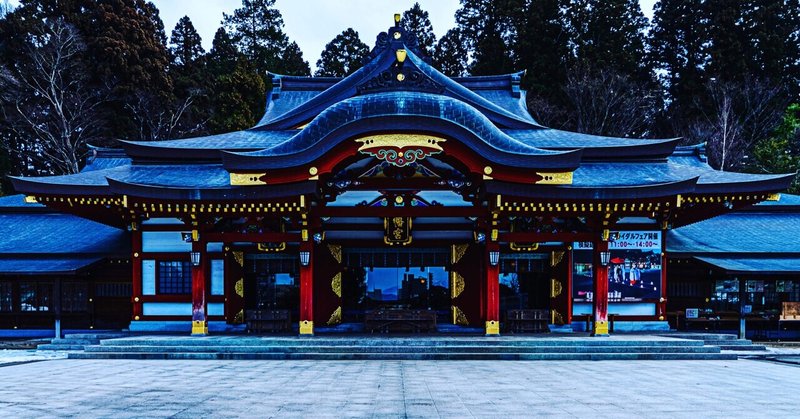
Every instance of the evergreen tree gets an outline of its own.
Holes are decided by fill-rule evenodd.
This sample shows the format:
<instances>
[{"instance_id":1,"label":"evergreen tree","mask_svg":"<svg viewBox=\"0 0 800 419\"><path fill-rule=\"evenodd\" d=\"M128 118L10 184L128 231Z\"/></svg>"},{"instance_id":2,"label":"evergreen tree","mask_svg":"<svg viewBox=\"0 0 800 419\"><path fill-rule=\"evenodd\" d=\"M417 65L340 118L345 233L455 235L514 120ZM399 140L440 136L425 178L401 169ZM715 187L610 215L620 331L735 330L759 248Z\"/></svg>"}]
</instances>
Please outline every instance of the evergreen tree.
<instances>
[{"instance_id":1,"label":"evergreen tree","mask_svg":"<svg viewBox=\"0 0 800 419\"><path fill-rule=\"evenodd\" d=\"M573 0L568 10L571 23L570 27L577 60L585 65L600 69L611 70L640 82L649 82L652 78L651 69L646 60L645 33L648 27L648 22L641 10L638 0Z\"/></svg>"},{"instance_id":2,"label":"evergreen tree","mask_svg":"<svg viewBox=\"0 0 800 419\"><path fill-rule=\"evenodd\" d=\"M540 96L557 102L566 79L566 70L570 61L569 39L563 11L567 5L565 0L532 0L527 3L515 22L515 31L518 35L516 41L513 46L518 68L527 70L527 84L531 97Z\"/></svg>"},{"instance_id":3,"label":"evergreen tree","mask_svg":"<svg viewBox=\"0 0 800 419\"><path fill-rule=\"evenodd\" d=\"M433 65L443 73L448 76L453 77L457 77L466 75L467 61L469 54L460 30L457 28L449 30L437 43L432 57Z\"/></svg>"},{"instance_id":4,"label":"evergreen tree","mask_svg":"<svg viewBox=\"0 0 800 419\"><path fill-rule=\"evenodd\" d=\"M286 48L283 53L282 65L283 69L283 74L299 76L310 76L310 68L308 62L304 60L302 52L296 42L292 41Z\"/></svg>"},{"instance_id":5,"label":"evergreen tree","mask_svg":"<svg viewBox=\"0 0 800 419\"><path fill-rule=\"evenodd\" d=\"M201 43L201 38L195 29L189 17L184 15L178 22L172 32L170 40L170 51L172 55L174 65L180 67L186 67L194 65L205 52Z\"/></svg>"},{"instance_id":6,"label":"evergreen tree","mask_svg":"<svg viewBox=\"0 0 800 419\"><path fill-rule=\"evenodd\" d=\"M671 127L663 127L659 130L666 135L685 135L688 128L700 112L700 108L705 101L703 94L706 82L704 67L708 60L704 45L706 37L706 20L702 13L697 12L703 10L703 0L661 0L655 5L653 22L650 41L651 45L650 62L662 72L661 80L667 91L670 104L663 119L670 121Z\"/></svg>"},{"instance_id":7,"label":"evergreen tree","mask_svg":"<svg viewBox=\"0 0 800 419\"><path fill-rule=\"evenodd\" d=\"M433 56L435 45L436 47L436 37L433 31L432 25L429 19L428 12L423 10L417 1L411 8L403 13L401 23L406 31L413 34L417 37L420 50L429 57Z\"/></svg>"},{"instance_id":8,"label":"evergreen tree","mask_svg":"<svg viewBox=\"0 0 800 419\"><path fill-rule=\"evenodd\" d=\"M752 46L751 50L753 54L752 63L749 67L751 73L774 83L782 83L789 87L790 93L795 100L800 92L800 24L800 0L750 0L744 12L744 26L748 28L750 33L749 42Z\"/></svg>"},{"instance_id":9,"label":"evergreen tree","mask_svg":"<svg viewBox=\"0 0 800 419\"><path fill-rule=\"evenodd\" d=\"M709 22L707 39L709 56L710 60L707 68L709 76L717 79L722 82L742 82L748 74L748 57L752 57L753 53L749 46L747 29L743 24L745 2L725 0L706 0L704 10Z\"/></svg>"},{"instance_id":10,"label":"evergreen tree","mask_svg":"<svg viewBox=\"0 0 800 419\"><path fill-rule=\"evenodd\" d=\"M265 84L262 77L244 55L239 52L234 41L224 28L219 28L215 34L210 52L206 57L208 76L211 80L209 92L209 106L210 112L208 124L208 128L211 133L219 133L245 129L253 126L264 112L264 100Z\"/></svg>"},{"instance_id":11,"label":"evergreen tree","mask_svg":"<svg viewBox=\"0 0 800 419\"><path fill-rule=\"evenodd\" d=\"M245 57L239 57L235 62L231 72L217 75L214 81L215 90L211 100L213 112L209 121L209 127L211 131L216 133L242 130L253 126L264 113L264 101L265 83L253 65Z\"/></svg>"},{"instance_id":12,"label":"evergreen tree","mask_svg":"<svg viewBox=\"0 0 800 419\"><path fill-rule=\"evenodd\" d=\"M220 75L226 72L232 72L236 64L238 57L242 55L239 51L234 41L224 27L219 27L212 41L212 47L209 53L206 57L210 73L213 75Z\"/></svg>"},{"instance_id":13,"label":"evergreen tree","mask_svg":"<svg viewBox=\"0 0 800 419\"><path fill-rule=\"evenodd\" d=\"M788 107L781 122L770 137L759 142L754 149L754 163L752 168L757 172L764 173L780 174L798 172L800 168L800 104L795 103ZM800 181L796 177L788 192L797 194L800 190Z\"/></svg>"},{"instance_id":14,"label":"evergreen tree","mask_svg":"<svg viewBox=\"0 0 800 419\"><path fill-rule=\"evenodd\" d=\"M363 60L370 52L369 46L364 43L360 40L358 32L349 27L327 44L316 64L317 68L315 76L325 76L342 77L351 74L361 68Z\"/></svg>"},{"instance_id":15,"label":"evergreen tree","mask_svg":"<svg viewBox=\"0 0 800 419\"><path fill-rule=\"evenodd\" d=\"M456 21L466 44L472 56L472 61L469 66L469 72L473 75L482 75L501 74L514 71L514 62L508 43L514 36L512 32L513 26L510 17L516 4L515 0L462 0L460 9L456 10Z\"/></svg>"},{"instance_id":16,"label":"evergreen tree","mask_svg":"<svg viewBox=\"0 0 800 419\"><path fill-rule=\"evenodd\" d=\"M288 40L283 31L283 20L280 11L274 8L275 0L242 0L242 7L236 9L232 15L224 14L223 23L230 33L231 37L239 49L255 67L261 75L266 75L268 71L282 72L283 68L281 62L282 54L288 44Z\"/></svg>"}]
</instances>

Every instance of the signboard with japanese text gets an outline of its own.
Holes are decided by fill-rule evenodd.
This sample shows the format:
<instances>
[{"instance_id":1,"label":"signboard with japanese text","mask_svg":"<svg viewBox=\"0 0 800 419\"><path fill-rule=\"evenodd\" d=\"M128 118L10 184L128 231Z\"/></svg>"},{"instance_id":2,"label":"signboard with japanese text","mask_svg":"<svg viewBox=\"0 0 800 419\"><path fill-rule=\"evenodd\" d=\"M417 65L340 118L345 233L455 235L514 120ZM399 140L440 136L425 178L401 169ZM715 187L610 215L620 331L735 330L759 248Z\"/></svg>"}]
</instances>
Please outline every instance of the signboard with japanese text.
<instances>
[{"instance_id":1,"label":"signboard with japanese text","mask_svg":"<svg viewBox=\"0 0 800 419\"><path fill-rule=\"evenodd\" d=\"M612 233L613 240L609 242L610 259L608 268L609 294L609 302L634 302L651 299L657 299L661 297L661 265L662 261L661 252L661 231L621 231ZM577 302L589 302L593 300L593 280L592 263L593 247L591 242L574 242L573 247L573 299Z\"/></svg>"}]
</instances>

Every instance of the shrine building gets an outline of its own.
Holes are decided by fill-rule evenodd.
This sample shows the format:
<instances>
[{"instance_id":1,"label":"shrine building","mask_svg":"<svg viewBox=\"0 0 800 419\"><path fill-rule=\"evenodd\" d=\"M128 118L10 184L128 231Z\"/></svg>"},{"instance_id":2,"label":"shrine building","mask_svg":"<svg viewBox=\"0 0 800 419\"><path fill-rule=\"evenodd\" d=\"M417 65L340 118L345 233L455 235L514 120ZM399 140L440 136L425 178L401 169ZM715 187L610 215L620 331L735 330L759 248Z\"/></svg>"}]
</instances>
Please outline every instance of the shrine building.
<instances>
[{"instance_id":1,"label":"shrine building","mask_svg":"<svg viewBox=\"0 0 800 419\"><path fill-rule=\"evenodd\" d=\"M58 210L74 224L89 253L101 251L89 238L98 227L126 236L119 262L131 275L129 295L115 301L124 308L131 331L185 331L197 335L243 328L251 312L274 323L282 319L301 335L358 326L389 313L408 319L431 318L438 330L478 330L490 336L505 333L519 314L538 309L551 329L588 327L596 335L608 335L611 314L617 330L667 330L667 232L778 197L795 175L760 175L715 171L701 159L699 147L678 147L679 139L633 139L589 135L546 128L529 115L520 81L523 74L449 78L433 68L420 50L416 36L403 30L396 16L396 24L380 35L362 68L345 78L272 75L263 118L251 129L203 137L153 142L122 141L123 152L101 149L89 169L75 175L13 178L13 187L42 212ZM80 220L91 220L96 227L81 230Z\"/></svg>"}]
</instances>

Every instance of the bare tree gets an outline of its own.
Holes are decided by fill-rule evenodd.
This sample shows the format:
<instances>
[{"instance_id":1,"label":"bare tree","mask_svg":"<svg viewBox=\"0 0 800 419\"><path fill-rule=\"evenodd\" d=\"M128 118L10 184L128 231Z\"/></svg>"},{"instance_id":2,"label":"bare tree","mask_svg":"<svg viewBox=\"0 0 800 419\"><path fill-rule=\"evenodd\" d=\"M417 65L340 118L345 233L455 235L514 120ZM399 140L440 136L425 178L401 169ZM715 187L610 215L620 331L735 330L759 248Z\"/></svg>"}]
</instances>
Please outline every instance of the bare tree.
<instances>
[{"instance_id":1,"label":"bare tree","mask_svg":"<svg viewBox=\"0 0 800 419\"><path fill-rule=\"evenodd\" d=\"M742 167L745 163L745 159L755 143L767 137L780 121L784 110L788 104L783 87L770 84L764 81L751 79L741 83L722 82L712 79L707 86L708 106L697 106L702 111L699 120L690 127L690 135L695 141L706 141L710 164L720 170L731 170Z\"/></svg>"},{"instance_id":2,"label":"bare tree","mask_svg":"<svg viewBox=\"0 0 800 419\"><path fill-rule=\"evenodd\" d=\"M139 133L139 140L146 141L156 141L177 138L205 129L206 120L187 125L187 117L195 99L199 95L199 91L190 91L184 100L170 100L145 92L137 92L134 102L126 104L126 108L130 111L134 122L137 126Z\"/></svg>"},{"instance_id":3,"label":"bare tree","mask_svg":"<svg viewBox=\"0 0 800 419\"><path fill-rule=\"evenodd\" d=\"M3 145L26 161L29 171L59 174L78 173L81 160L85 157L87 143L99 138L103 120L100 114L100 107L105 101L105 94L98 89L90 87L86 81L82 57L85 47L75 28L60 18L41 23L29 41L28 49L20 54L19 59L8 67L0 69L0 90L4 92L0 99L6 127L18 141L4 141Z\"/></svg>"},{"instance_id":4,"label":"bare tree","mask_svg":"<svg viewBox=\"0 0 800 419\"><path fill-rule=\"evenodd\" d=\"M623 137L644 135L656 109L656 97L653 92L624 76L612 71L604 69L594 71L586 66L578 66L569 71L564 91L573 108L573 125L578 132L600 135L606 135Z\"/></svg>"}]
</instances>

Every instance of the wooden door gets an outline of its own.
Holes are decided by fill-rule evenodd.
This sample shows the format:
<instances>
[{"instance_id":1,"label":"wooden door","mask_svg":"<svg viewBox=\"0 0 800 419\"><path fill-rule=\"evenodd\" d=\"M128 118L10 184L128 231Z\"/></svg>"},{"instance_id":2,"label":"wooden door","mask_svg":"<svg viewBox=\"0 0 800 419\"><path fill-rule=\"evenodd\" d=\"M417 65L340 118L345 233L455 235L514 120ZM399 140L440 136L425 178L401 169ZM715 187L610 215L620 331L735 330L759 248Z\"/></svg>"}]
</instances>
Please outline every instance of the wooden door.
<instances>
[{"instance_id":1,"label":"wooden door","mask_svg":"<svg viewBox=\"0 0 800 419\"><path fill-rule=\"evenodd\" d=\"M314 326L321 327L336 325L342 323L342 277L343 273L342 256L342 246L333 244L324 243L315 245L314 249L313 274L313 305Z\"/></svg>"},{"instance_id":2,"label":"wooden door","mask_svg":"<svg viewBox=\"0 0 800 419\"><path fill-rule=\"evenodd\" d=\"M225 314L225 319L228 324L242 324L245 320L244 316L245 302L244 275L244 252L237 250L230 250L226 245L226 250L224 254L224 258Z\"/></svg>"},{"instance_id":3,"label":"wooden door","mask_svg":"<svg viewBox=\"0 0 800 419\"><path fill-rule=\"evenodd\" d=\"M484 303L486 288L484 258L484 250L481 245L473 243L451 245L450 291L451 297L451 311L453 324L467 326L484 327L486 307Z\"/></svg>"},{"instance_id":4,"label":"wooden door","mask_svg":"<svg viewBox=\"0 0 800 419\"><path fill-rule=\"evenodd\" d=\"M550 283L550 317L549 322L552 324L561 325L568 324L570 320L569 311L571 308L570 300L571 296L571 286L569 278L571 270L569 252L562 250L550 251L550 270L551 274Z\"/></svg>"}]
</instances>

